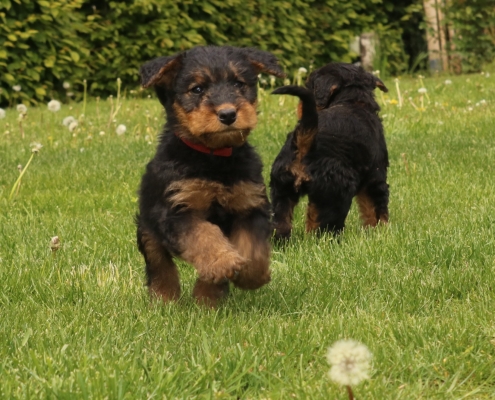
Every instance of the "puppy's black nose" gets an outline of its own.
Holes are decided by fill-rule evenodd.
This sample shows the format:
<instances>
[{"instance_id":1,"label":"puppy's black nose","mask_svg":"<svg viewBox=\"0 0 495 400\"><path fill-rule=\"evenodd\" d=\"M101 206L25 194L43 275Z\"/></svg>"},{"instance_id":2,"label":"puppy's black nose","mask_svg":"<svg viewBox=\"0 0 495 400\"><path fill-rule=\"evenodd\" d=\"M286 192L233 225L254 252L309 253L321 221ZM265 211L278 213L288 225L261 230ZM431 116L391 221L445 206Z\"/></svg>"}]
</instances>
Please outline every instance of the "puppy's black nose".
<instances>
[{"instance_id":1,"label":"puppy's black nose","mask_svg":"<svg viewBox=\"0 0 495 400\"><path fill-rule=\"evenodd\" d=\"M218 112L218 117L220 121L221 122L226 125L230 125L236 121L236 110L233 108L226 108L219 111Z\"/></svg>"}]
</instances>

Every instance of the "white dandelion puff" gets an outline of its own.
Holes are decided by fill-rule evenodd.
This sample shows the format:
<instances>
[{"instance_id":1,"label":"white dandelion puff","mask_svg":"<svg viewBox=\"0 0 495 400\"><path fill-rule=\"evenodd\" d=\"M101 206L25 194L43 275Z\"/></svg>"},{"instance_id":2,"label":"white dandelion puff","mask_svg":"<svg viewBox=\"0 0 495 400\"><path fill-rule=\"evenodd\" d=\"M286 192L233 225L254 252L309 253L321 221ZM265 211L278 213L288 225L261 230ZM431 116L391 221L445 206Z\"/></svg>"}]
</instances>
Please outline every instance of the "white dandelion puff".
<instances>
[{"instance_id":1,"label":"white dandelion puff","mask_svg":"<svg viewBox=\"0 0 495 400\"><path fill-rule=\"evenodd\" d=\"M51 238L50 243L50 248L52 252L55 252L60 248L61 244L60 240L58 236L55 236Z\"/></svg>"},{"instance_id":2,"label":"white dandelion puff","mask_svg":"<svg viewBox=\"0 0 495 400\"><path fill-rule=\"evenodd\" d=\"M76 121L74 117L72 116L68 116L64 118L62 122L64 126L69 127L72 122Z\"/></svg>"},{"instance_id":3,"label":"white dandelion puff","mask_svg":"<svg viewBox=\"0 0 495 400\"><path fill-rule=\"evenodd\" d=\"M99 134L100 136L104 136L105 134L105 132L104 131L100 131Z\"/></svg>"},{"instance_id":4,"label":"white dandelion puff","mask_svg":"<svg viewBox=\"0 0 495 400\"><path fill-rule=\"evenodd\" d=\"M1 119L5 118L6 114L5 110L0 108L0 119Z\"/></svg>"},{"instance_id":5,"label":"white dandelion puff","mask_svg":"<svg viewBox=\"0 0 495 400\"><path fill-rule=\"evenodd\" d=\"M61 106L61 104L59 101L55 100L51 100L48 104L48 110L52 112L56 112L60 110Z\"/></svg>"},{"instance_id":6,"label":"white dandelion puff","mask_svg":"<svg viewBox=\"0 0 495 400\"><path fill-rule=\"evenodd\" d=\"M307 69L303 67L300 67L298 70L298 74L303 75L307 73Z\"/></svg>"},{"instance_id":7,"label":"white dandelion puff","mask_svg":"<svg viewBox=\"0 0 495 400\"><path fill-rule=\"evenodd\" d=\"M116 131L117 135L121 136L122 135L126 132L126 126L122 124L121 124L117 126Z\"/></svg>"},{"instance_id":8,"label":"white dandelion puff","mask_svg":"<svg viewBox=\"0 0 495 400\"><path fill-rule=\"evenodd\" d=\"M483 100L480 100L479 104L480 102L480 105L486 105L486 103L487 103L485 99L481 99Z\"/></svg>"},{"instance_id":9,"label":"white dandelion puff","mask_svg":"<svg viewBox=\"0 0 495 400\"><path fill-rule=\"evenodd\" d=\"M38 153L43 146L40 143L36 142L32 142L30 145L32 153Z\"/></svg>"},{"instance_id":10,"label":"white dandelion puff","mask_svg":"<svg viewBox=\"0 0 495 400\"><path fill-rule=\"evenodd\" d=\"M328 374L331 380L340 385L349 386L357 385L362 381L369 378L369 371L372 354L368 348L363 343L350 339L348 340L340 340L336 342L328 349L327 356L327 361L332 366Z\"/></svg>"},{"instance_id":11,"label":"white dandelion puff","mask_svg":"<svg viewBox=\"0 0 495 400\"><path fill-rule=\"evenodd\" d=\"M73 97L74 95L74 93L72 92L68 92L65 94L69 97Z\"/></svg>"},{"instance_id":12,"label":"white dandelion puff","mask_svg":"<svg viewBox=\"0 0 495 400\"><path fill-rule=\"evenodd\" d=\"M77 128L78 124L79 123L75 120L71 122L68 127L69 131L72 132Z\"/></svg>"},{"instance_id":13,"label":"white dandelion puff","mask_svg":"<svg viewBox=\"0 0 495 400\"><path fill-rule=\"evenodd\" d=\"M21 87L20 85L15 85L11 88L15 91L18 92L20 92L22 88Z\"/></svg>"},{"instance_id":14,"label":"white dandelion puff","mask_svg":"<svg viewBox=\"0 0 495 400\"><path fill-rule=\"evenodd\" d=\"M66 91L67 90L71 87L71 84L69 82L65 81L63 83L63 87Z\"/></svg>"},{"instance_id":15,"label":"white dandelion puff","mask_svg":"<svg viewBox=\"0 0 495 400\"><path fill-rule=\"evenodd\" d=\"M445 85L451 85L452 83L453 82L449 79L446 79L444 82Z\"/></svg>"},{"instance_id":16,"label":"white dandelion puff","mask_svg":"<svg viewBox=\"0 0 495 400\"><path fill-rule=\"evenodd\" d=\"M423 87L418 89L418 93L422 94L426 94L427 93L427 89Z\"/></svg>"},{"instance_id":17,"label":"white dandelion puff","mask_svg":"<svg viewBox=\"0 0 495 400\"><path fill-rule=\"evenodd\" d=\"M27 107L23 104L18 104L16 108L18 112L22 114L26 114L27 112Z\"/></svg>"},{"instance_id":18,"label":"white dandelion puff","mask_svg":"<svg viewBox=\"0 0 495 400\"><path fill-rule=\"evenodd\" d=\"M488 71L485 75L486 78L489 78L490 77L490 73Z\"/></svg>"}]
</instances>

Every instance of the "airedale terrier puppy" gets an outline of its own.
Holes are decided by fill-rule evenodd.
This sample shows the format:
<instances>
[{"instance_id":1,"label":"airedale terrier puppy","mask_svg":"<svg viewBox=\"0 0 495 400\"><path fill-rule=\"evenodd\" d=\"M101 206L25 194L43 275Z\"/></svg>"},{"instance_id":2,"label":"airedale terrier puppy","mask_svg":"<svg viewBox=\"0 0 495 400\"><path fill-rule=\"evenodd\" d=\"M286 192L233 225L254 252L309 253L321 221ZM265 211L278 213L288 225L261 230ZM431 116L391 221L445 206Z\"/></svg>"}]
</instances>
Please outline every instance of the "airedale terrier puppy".
<instances>
[{"instance_id":1,"label":"airedale terrier puppy","mask_svg":"<svg viewBox=\"0 0 495 400\"><path fill-rule=\"evenodd\" d=\"M309 202L306 215L306 232L318 230L339 233L343 228L353 199L356 195L362 220L365 226L375 226L379 222L387 223L388 216L389 187L387 183L388 154L382 124L378 115L380 108L375 100L373 90L377 87L383 91L389 91L381 80L359 67L344 63L331 63L312 72L306 83L306 88L289 86L276 89L273 94L289 94L301 97L298 109L298 125L288 136L272 167L270 185L276 238L287 238L291 236L293 210L302 195L307 195Z\"/></svg>"},{"instance_id":2,"label":"airedale terrier puppy","mask_svg":"<svg viewBox=\"0 0 495 400\"><path fill-rule=\"evenodd\" d=\"M200 46L171 56L157 58L141 66L140 72L143 87L154 87L158 97L166 112L166 121L155 156L148 164L141 183L137 221L137 243L146 263L147 284L150 294L166 301L179 299L180 293L179 273L172 257L178 257L193 265L199 274L193 293L198 302L213 306L228 293L229 281L241 289L257 289L270 281L269 267L271 226L270 217L271 211L262 175L262 164L259 156L246 139L257 123L257 75L262 72L281 77L285 76L275 57L270 53L251 48Z\"/></svg>"}]
</instances>

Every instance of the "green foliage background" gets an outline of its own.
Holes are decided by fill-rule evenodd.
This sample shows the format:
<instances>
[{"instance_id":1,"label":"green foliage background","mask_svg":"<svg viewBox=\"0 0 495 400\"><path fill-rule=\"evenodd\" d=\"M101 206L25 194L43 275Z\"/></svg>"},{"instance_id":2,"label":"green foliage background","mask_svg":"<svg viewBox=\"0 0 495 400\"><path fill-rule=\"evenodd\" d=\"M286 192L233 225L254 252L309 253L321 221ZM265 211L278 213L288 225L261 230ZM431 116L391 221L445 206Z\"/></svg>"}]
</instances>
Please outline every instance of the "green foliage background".
<instances>
[{"instance_id":1,"label":"green foliage background","mask_svg":"<svg viewBox=\"0 0 495 400\"><path fill-rule=\"evenodd\" d=\"M373 30L381 37L376 67L385 75L396 75L409 71L424 42L419 26L422 20L422 2L418 0L201 0L131 0L103 2L94 0L0 0L0 105L15 104L20 101L31 103L54 98L64 99L66 92L62 86L64 81L70 82L75 93L81 93L83 79L87 80L90 93L94 95L107 95L115 92L116 78L120 76L125 88L138 86L138 68L143 62L159 55L171 54L198 45L210 44L221 45L254 46L276 53L289 73L301 66L319 66L332 61L352 61L358 56L349 49L350 39L363 32ZM493 50L486 51L490 41L488 28L495 25L493 11L480 11L481 3L489 0L469 0L477 4L472 13L462 12L468 2L456 0L455 10L450 15L464 34L457 48L465 53L475 48L476 54L469 59L473 66L494 57ZM22 86L22 92L14 93L11 87L17 84ZM479 23L481 17L483 23L474 29L473 22Z\"/></svg>"},{"instance_id":2,"label":"green foliage background","mask_svg":"<svg viewBox=\"0 0 495 400\"><path fill-rule=\"evenodd\" d=\"M463 72L474 72L479 71L481 66L486 63L492 62L495 58L495 3L491 0L453 0L446 13L448 22L451 23L456 33L454 39L455 49L452 54L460 57Z\"/></svg>"}]
</instances>

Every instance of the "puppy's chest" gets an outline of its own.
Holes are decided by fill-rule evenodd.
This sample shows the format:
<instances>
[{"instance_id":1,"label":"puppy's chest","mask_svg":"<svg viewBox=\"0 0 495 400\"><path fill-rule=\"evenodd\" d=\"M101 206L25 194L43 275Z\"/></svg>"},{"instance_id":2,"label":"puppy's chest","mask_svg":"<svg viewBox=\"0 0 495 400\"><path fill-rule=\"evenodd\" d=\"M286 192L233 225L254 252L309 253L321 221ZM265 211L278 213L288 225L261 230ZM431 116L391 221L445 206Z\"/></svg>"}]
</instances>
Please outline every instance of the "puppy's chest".
<instances>
[{"instance_id":1,"label":"puppy's chest","mask_svg":"<svg viewBox=\"0 0 495 400\"><path fill-rule=\"evenodd\" d=\"M169 185L165 193L167 200L171 206L187 210L199 212L206 215L217 215L220 217L225 214L243 213L253 209L261 207L267 203L266 189L264 184L257 183L250 181L240 181L231 185L226 185L219 182L198 178L193 178L176 181Z\"/></svg>"}]
</instances>

